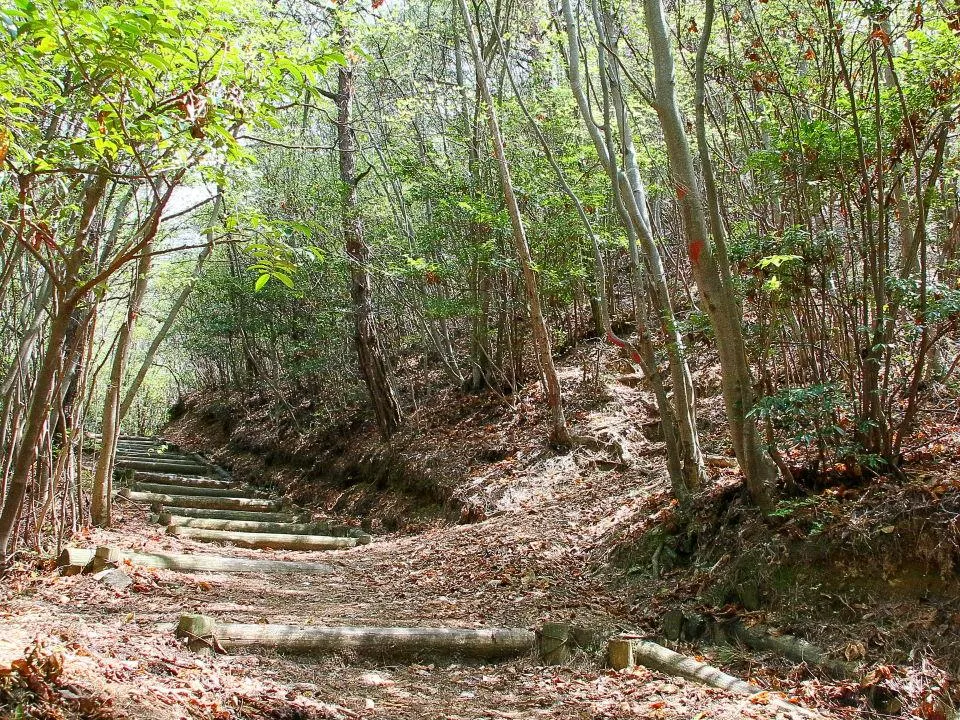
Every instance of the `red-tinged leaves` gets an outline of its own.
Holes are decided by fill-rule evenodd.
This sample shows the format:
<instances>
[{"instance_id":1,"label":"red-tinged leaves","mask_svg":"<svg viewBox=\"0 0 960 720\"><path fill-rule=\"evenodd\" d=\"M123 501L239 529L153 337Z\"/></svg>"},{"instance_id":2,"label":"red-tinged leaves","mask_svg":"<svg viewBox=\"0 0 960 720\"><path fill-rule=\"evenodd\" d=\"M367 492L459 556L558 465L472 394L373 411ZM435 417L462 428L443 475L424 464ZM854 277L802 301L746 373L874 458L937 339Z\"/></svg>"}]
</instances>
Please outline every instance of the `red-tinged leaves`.
<instances>
[{"instance_id":1,"label":"red-tinged leaves","mask_svg":"<svg viewBox=\"0 0 960 720\"><path fill-rule=\"evenodd\" d=\"M378 9L384 4L385 0L372 0L372 8L374 9Z\"/></svg>"},{"instance_id":2,"label":"red-tinged leaves","mask_svg":"<svg viewBox=\"0 0 960 720\"><path fill-rule=\"evenodd\" d=\"M878 26L872 31L870 38L877 41L884 46L889 46L891 43L891 39L888 33L883 28Z\"/></svg>"},{"instance_id":3,"label":"red-tinged leaves","mask_svg":"<svg viewBox=\"0 0 960 720\"><path fill-rule=\"evenodd\" d=\"M686 196L688 194L688 190L685 186L681 185L677 185L676 189L676 193L678 200L682 201Z\"/></svg>"}]
</instances>

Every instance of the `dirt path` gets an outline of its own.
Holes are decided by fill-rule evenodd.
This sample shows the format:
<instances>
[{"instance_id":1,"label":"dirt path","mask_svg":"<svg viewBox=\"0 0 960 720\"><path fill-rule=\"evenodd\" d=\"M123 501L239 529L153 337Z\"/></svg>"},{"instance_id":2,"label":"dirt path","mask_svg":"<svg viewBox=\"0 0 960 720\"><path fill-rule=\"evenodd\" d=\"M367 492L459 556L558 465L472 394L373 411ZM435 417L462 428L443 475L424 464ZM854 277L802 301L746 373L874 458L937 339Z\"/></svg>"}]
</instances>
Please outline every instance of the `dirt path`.
<instances>
[{"instance_id":1,"label":"dirt path","mask_svg":"<svg viewBox=\"0 0 960 720\"><path fill-rule=\"evenodd\" d=\"M630 598L597 563L611 531L623 517L641 512L658 489L656 481L638 487L635 474L585 472L575 456L545 460L525 478L513 480L493 516L473 525L437 526L416 535L378 537L373 544L342 551L310 553L219 548L165 535L138 505L120 504L114 529L93 531L76 544L113 545L135 550L216 553L233 556L331 563L335 571L317 576L187 573L125 567L136 583L117 593L86 575L59 578L53 571L30 572L28 566L10 575L4 599L0 661L9 662L38 639L52 652L63 653L65 671L59 682L73 695L94 696L104 718L125 715L132 718L448 718L769 718L779 714L760 697L750 701L640 669L621 672L606 671L586 658L572 667L538 667L531 658L489 666L385 666L339 658L298 658L262 655L196 657L173 636L172 627L182 612L201 612L225 621L345 625L509 626L534 627L545 621L571 621L610 633L629 628Z\"/></svg>"}]
</instances>

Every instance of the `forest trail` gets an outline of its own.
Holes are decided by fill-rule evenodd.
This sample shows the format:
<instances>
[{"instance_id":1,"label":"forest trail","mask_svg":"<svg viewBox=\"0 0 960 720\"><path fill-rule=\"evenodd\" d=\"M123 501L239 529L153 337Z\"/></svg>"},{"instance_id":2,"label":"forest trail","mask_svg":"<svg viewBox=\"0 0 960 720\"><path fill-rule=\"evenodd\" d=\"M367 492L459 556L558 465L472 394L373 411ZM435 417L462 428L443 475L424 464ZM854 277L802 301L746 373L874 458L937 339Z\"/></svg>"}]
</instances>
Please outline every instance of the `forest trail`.
<instances>
[{"instance_id":1,"label":"forest trail","mask_svg":"<svg viewBox=\"0 0 960 720\"><path fill-rule=\"evenodd\" d=\"M79 543L122 548L129 553L214 555L220 558L309 563L326 571L276 574L205 571L177 572L120 559L119 570L133 582L116 588L88 574L24 578L6 619L10 630L4 652L24 649L43 626L42 641L49 650L62 653L69 685L108 701L102 717L169 718L542 718L768 718L789 716L760 697L737 696L639 668L616 672L585 656L564 666L546 667L529 653L493 664L385 661L361 656L291 656L269 652L199 655L173 634L182 614L195 612L224 622L310 626L392 626L477 629L495 627L531 629L549 621L571 622L592 628L605 637L629 628L629 600L592 571L591 528L611 512L609 488L564 486L560 473L545 473L517 508L471 525L438 526L416 535L376 537L370 544L328 551L213 546L190 537L166 533L143 504L119 501L113 530L94 530ZM195 478L220 476L208 467ZM634 497L643 489L622 487ZM124 464L140 462L127 455Z\"/></svg>"}]
</instances>

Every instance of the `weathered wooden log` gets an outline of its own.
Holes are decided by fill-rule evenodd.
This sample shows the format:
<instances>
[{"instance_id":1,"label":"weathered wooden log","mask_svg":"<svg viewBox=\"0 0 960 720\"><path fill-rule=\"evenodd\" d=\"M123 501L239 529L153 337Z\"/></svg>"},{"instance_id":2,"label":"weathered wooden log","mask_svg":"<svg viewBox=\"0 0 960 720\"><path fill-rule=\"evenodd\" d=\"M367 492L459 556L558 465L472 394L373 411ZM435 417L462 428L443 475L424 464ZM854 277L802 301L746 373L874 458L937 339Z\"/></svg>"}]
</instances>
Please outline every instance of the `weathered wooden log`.
<instances>
[{"instance_id":1,"label":"weathered wooden log","mask_svg":"<svg viewBox=\"0 0 960 720\"><path fill-rule=\"evenodd\" d=\"M190 647L196 650L226 649L265 649L298 654L361 656L390 662L411 661L449 662L471 660L491 661L502 660L532 653L537 645L536 635L532 630L517 628L465 629L453 628L345 627L323 627L259 624L221 623L210 617L199 615L182 615L176 630L177 637L186 638Z\"/></svg>"},{"instance_id":2,"label":"weathered wooden log","mask_svg":"<svg viewBox=\"0 0 960 720\"><path fill-rule=\"evenodd\" d=\"M272 511L278 511L282 509L282 502L273 500L230 497L207 497L139 492L124 488L119 491L119 495L135 502L154 504L160 504L166 507L181 508L200 508L222 510Z\"/></svg>"},{"instance_id":3,"label":"weathered wooden log","mask_svg":"<svg viewBox=\"0 0 960 720\"><path fill-rule=\"evenodd\" d=\"M335 550L355 547L359 542L356 538L313 535L279 534L248 532L234 532L168 525L166 530L167 534L200 541L229 543L238 547L257 549L281 549L310 551L315 550Z\"/></svg>"},{"instance_id":4,"label":"weathered wooden log","mask_svg":"<svg viewBox=\"0 0 960 720\"><path fill-rule=\"evenodd\" d=\"M132 455L118 454L116 457L116 463L131 463L135 462L154 463L164 465L188 465L192 467L196 467L209 468L208 464L191 458L177 457L143 453Z\"/></svg>"},{"instance_id":5,"label":"weathered wooden log","mask_svg":"<svg viewBox=\"0 0 960 720\"><path fill-rule=\"evenodd\" d=\"M549 665L563 665L568 663L575 657L578 652L592 654L602 648L602 641L597 633L586 628L565 623L546 623L537 630L539 655L542 661Z\"/></svg>"},{"instance_id":6,"label":"weathered wooden log","mask_svg":"<svg viewBox=\"0 0 960 720\"><path fill-rule=\"evenodd\" d=\"M828 657L821 649L802 639L789 635L776 633L770 628L760 625L748 627L739 622L735 622L725 628L735 638L752 649L772 652L798 663L803 663L818 668L835 679L846 679L856 676L856 665Z\"/></svg>"},{"instance_id":7,"label":"weathered wooden log","mask_svg":"<svg viewBox=\"0 0 960 720\"><path fill-rule=\"evenodd\" d=\"M640 639L619 637L611 639L608 643L608 660L611 667L618 670L641 665L671 675L702 683L712 687L742 694L753 694L760 692L760 688L728 674L712 666L675 652L656 643Z\"/></svg>"},{"instance_id":8,"label":"weathered wooden log","mask_svg":"<svg viewBox=\"0 0 960 720\"><path fill-rule=\"evenodd\" d=\"M309 513L281 512L247 511L223 510L203 508L180 507L165 510L161 507L159 511L161 514L165 512L183 517L263 522L298 523L311 521Z\"/></svg>"},{"instance_id":9,"label":"weathered wooden log","mask_svg":"<svg viewBox=\"0 0 960 720\"><path fill-rule=\"evenodd\" d=\"M57 566L60 575L67 576L77 575L82 573L92 561L94 557L94 551L87 549L71 547L67 547L62 550L57 560Z\"/></svg>"},{"instance_id":10,"label":"weathered wooden log","mask_svg":"<svg viewBox=\"0 0 960 720\"><path fill-rule=\"evenodd\" d=\"M251 521L186 517L165 511L158 514L152 520L162 525L173 525L184 528L193 528L237 532L270 533L305 535L330 535L328 522L305 523Z\"/></svg>"},{"instance_id":11,"label":"weathered wooden log","mask_svg":"<svg viewBox=\"0 0 960 720\"><path fill-rule=\"evenodd\" d=\"M87 550L91 557L93 569L101 569L127 561L138 566L184 572L264 573L269 574L326 574L334 571L332 566L315 563L235 558L197 554L144 553L126 551L116 548L103 546L97 548L95 552Z\"/></svg>"},{"instance_id":12,"label":"weathered wooden log","mask_svg":"<svg viewBox=\"0 0 960 720\"><path fill-rule=\"evenodd\" d=\"M212 497L229 497L256 498L259 494L252 489L239 487L229 488L217 488L197 487L175 484L138 482L130 489L141 492L148 492L160 494L173 494L183 496Z\"/></svg>"},{"instance_id":13,"label":"weathered wooden log","mask_svg":"<svg viewBox=\"0 0 960 720\"><path fill-rule=\"evenodd\" d=\"M118 453L116 457L116 463L143 462L154 462L166 464L187 465L195 467L209 467L204 463L200 463L188 458L170 457L166 456L142 454L133 455L127 454L120 454Z\"/></svg>"},{"instance_id":14,"label":"weathered wooden log","mask_svg":"<svg viewBox=\"0 0 960 720\"><path fill-rule=\"evenodd\" d=\"M763 691L759 687L728 674L717 668L675 652L656 643L640 639L625 637L616 637L608 642L608 664L615 669L624 669L639 665L671 675L683 678L740 695L754 695ZM806 717L819 718L818 714L771 695L765 698L765 703L789 712Z\"/></svg>"},{"instance_id":15,"label":"weathered wooden log","mask_svg":"<svg viewBox=\"0 0 960 720\"><path fill-rule=\"evenodd\" d=\"M161 461L144 461L132 460L128 461L120 459L116 464L118 468L156 472L161 472L174 474L193 475L210 475L213 471L210 467L193 463L169 463Z\"/></svg>"},{"instance_id":16,"label":"weathered wooden log","mask_svg":"<svg viewBox=\"0 0 960 720\"><path fill-rule=\"evenodd\" d=\"M136 443L118 443L117 448L117 452L158 452L179 453L179 449L174 446L165 445L153 443L140 442Z\"/></svg>"},{"instance_id":17,"label":"weathered wooden log","mask_svg":"<svg viewBox=\"0 0 960 720\"><path fill-rule=\"evenodd\" d=\"M201 477L139 471L134 471L132 479L136 482L155 483L165 485L181 487L210 488L228 489L241 487L245 484L240 481L228 480L211 477Z\"/></svg>"}]
</instances>

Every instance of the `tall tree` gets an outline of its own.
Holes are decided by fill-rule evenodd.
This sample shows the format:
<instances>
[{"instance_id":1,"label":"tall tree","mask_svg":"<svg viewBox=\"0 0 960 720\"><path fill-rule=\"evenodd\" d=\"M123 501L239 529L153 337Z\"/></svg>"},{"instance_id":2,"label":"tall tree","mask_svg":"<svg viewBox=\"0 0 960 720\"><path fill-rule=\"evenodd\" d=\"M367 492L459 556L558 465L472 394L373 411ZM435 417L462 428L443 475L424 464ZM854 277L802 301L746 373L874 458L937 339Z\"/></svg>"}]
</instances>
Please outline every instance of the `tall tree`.
<instances>
[{"instance_id":1,"label":"tall tree","mask_svg":"<svg viewBox=\"0 0 960 720\"><path fill-rule=\"evenodd\" d=\"M367 172L358 174L356 158L357 152L353 116L355 93L355 65L348 11L348 0L338 0L338 38L341 51L347 59L338 69L338 88L334 99L337 107L336 138L341 184L341 223L346 253L349 260L356 346L360 368L371 399L381 437L388 439L402 422L403 414L395 389L391 369L377 325L370 268L371 249L365 240L362 212L358 199L358 185Z\"/></svg>"},{"instance_id":2,"label":"tall tree","mask_svg":"<svg viewBox=\"0 0 960 720\"><path fill-rule=\"evenodd\" d=\"M672 182L680 205L690 264L705 307L714 328L722 373L722 386L730 437L751 498L761 509L770 509L777 469L764 450L755 420L749 415L755 404L753 377L747 358L742 325L742 313L732 288L724 279L730 273L720 265L726 259L716 253L708 231L704 199L696 173L692 154L676 96L673 50L661 0L644 0L644 15L649 35L654 67L654 94L652 101L664 134Z\"/></svg>"},{"instance_id":3,"label":"tall tree","mask_svg":"<svg viewBox=\"0 0 960 720\"><path fill-rule=\"evenodd\" d=\"M457 0L473 58L478 86L485 104L490 136L497 162L505 202L511 222L513 243L518 257L524 282L534 344L551 416L551 443L561 447L567 447L572 443L564 414L562 393L553 358L549 334L541 307L539 291L523 220L517 200L506 155L497 112L487 76L487 70L468 6L465 0Z\"/></svg>"}]
</instances>

